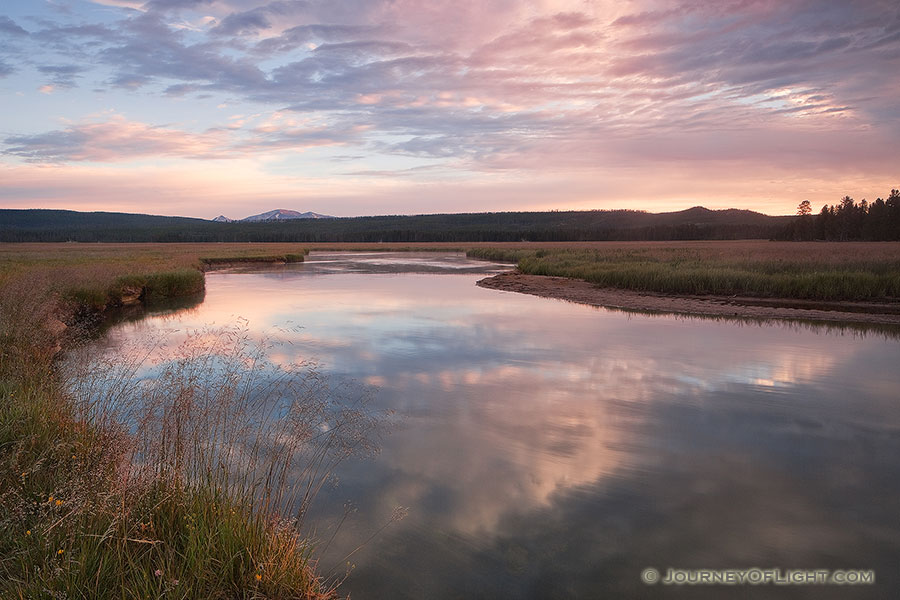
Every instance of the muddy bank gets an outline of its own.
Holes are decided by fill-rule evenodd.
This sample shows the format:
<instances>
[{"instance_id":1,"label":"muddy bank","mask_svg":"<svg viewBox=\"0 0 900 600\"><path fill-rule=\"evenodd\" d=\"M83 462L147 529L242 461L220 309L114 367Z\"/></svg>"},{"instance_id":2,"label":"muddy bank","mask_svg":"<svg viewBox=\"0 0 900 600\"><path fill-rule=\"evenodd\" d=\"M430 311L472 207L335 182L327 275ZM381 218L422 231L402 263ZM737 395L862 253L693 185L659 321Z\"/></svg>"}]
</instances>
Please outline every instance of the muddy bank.
<instances>
[{"instance_id":1,"label":"muddy bank","mask_svg":"<svg viewBox=\"0 0 900 600\"><path fill-rule=\"evenodd\" d=\"M788 319L888 325L900 325L900 303L822 302L807 301L713 296L677 296L637 292L613 288L602 288L584 281L560 277L529 275L513 271L479 280L476 285L487 288L561 299L596 306L626 310L654 312L666 312L720 317L766 319Z\"/></svg>"}]
</instances>

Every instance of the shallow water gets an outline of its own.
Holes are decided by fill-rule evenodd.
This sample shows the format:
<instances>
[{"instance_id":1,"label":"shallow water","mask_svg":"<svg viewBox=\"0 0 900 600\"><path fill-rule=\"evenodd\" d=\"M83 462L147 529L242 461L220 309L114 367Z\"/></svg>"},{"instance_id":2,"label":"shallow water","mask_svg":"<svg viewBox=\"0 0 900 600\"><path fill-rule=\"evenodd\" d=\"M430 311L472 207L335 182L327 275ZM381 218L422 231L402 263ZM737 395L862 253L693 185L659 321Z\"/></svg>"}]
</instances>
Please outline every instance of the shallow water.
<instances>
[{"instance_id":1,"label":"shallow water","mask_svg":"<svg viewBox=\"0 0 900 600\"><path fill-rule=\"evenodd\" d=\"M205 300L193 309L113 326L102 344L112 349L162 330L185 330L246 320L254 331L279 333L272 359L281 362L315 358L328 374L376 386L375 405L396 411L401 424L382 440L380 453L372 459L346 461L338 470L339 484L322 492L313 516L319 538L327 541L348 500L357 508L321 554L320 571L343 573L348 561L354 566L341 589L355 598L573 598L676 596L718 598L753 592L753 597L894 597L900 590L900 518L900 342L877 333L844 332L787 323L725 322L672 316L632 314L476 287L475 281L505 267L448 253L313 253L305 263L261 271L208 273ZM650 588L640 581L642 569L658 568L873 568L877 586L802 586ZM405 519L391 524L348 559L343 558L387 522L398 505L409 509Z\"/></svg>"}]
</instances>

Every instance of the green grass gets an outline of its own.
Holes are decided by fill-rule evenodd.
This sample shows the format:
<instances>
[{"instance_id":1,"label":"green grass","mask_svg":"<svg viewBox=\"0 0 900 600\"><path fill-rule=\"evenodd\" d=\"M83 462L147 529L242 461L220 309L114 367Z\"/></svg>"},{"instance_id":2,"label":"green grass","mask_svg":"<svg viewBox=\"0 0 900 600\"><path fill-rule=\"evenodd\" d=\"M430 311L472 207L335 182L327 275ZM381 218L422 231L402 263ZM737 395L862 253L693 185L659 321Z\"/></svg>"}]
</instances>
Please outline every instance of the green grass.
<instances>
[{"instance_id":1,"label":"green grass","mask_svg":"<svg viewBox=\"0 0 900 600\"><path fill-rule=\"evenodd\" d=\"M229 256L222 256L204 257L200 259L203 265L210 267L238 263L294 263L303 262L308 251L305 250L301 253L292 253L261 255L251 254L240 254Z\"/></svg>"},{"instance_id":2,"label":"green grass","mask_svg":"<svg viewBox=\"0 0 900 600\"><path fill-rule=\"evenodd\" d=\"M188 343L150 385L133 377L143 363L141 357L112 357L92 363L90 357L76 357L66 372L54 367L41 347L19 355L6 346L0 360L0 598L56 597L101 599L140 598L247 598L322 599L335 597L334 583L323 582L315 574L311 543L301 534L302 513L284 514L277 509L299 505L328 473L313 469L291 485L284 476L310 465L329 465L346 456L346 449L360 442L371 421L366 413L341 412L334 434L317 445L308 443L317 437L297 424L319 423L333 415L333 405L348 406L344 397L329 405L317 373L265 364L265 349L250 349L246 332L231 330L212 336L206 331ZM242 446L240 465L230 464L225 450ZM256 409L261 398L269 413ZM272 452L271 439L278 439L277 452ZM293 420L278 419L281 414L292 414Z\"/></svg>"},{"instance_id":3,"label":"green grass","mask_svg":"<svg viewBox=\"0 0 900 600\"><path fill-rule=\"evenodd\" d=\"M68 305L64 312L84 313L101 311L129 299L152 300L190 296L202 292L204 288L203 270L217 265L241 263L301 263L309 250L292 244L10 244L0 246L0 284L26 277L54 298Z\"/></svg>"},{"instance_id":4,"label":"green grass","mask_svg":"<svg viewBox=\"0 0 900 600\"><path fill-rule=\"evenodd\" d=\"M468 256L506 262L515 262L520 271L527 274L568 277L587 281L601 286L664 294L746 296L756 297L832 301L889 301L900 299L900 247L893 246L895 253L866 257L857 253L857 248L842 248L839 244L829 245L828 250L845 251L831 256L800 253L796 256L774 256L770 253L739 252L740 243L736 243L727 253L715 246L688 248L657 246L611 247L607 249L477 249L469 251Z\"/></svg>"},{"instance_id":5,"label":"green grass","mask_svg":"<svg viewBox=\"0 0 900 600\"><path fill-rule=\"evenodd\" d=\"M66 289L61 294L62 299L72 304L76 312L92 312L101 311L108 307L120 305L129 299L140 300L154 300L183 297L198 294L204 290L205 280L202 272L191 269L181 269L176 271L169 271L150 273L143 275L125 275L117 277L108 287L92 286L83 286Z\"/></svg>"},{"instance_id":6,"label":"green grass","mask_svg":"<svg viewBox=\"0 0 900 600\"><path fill-rule=\"evenodd\" d=\"M6 387L0 417L0 594L4 598L66 597L71 598L330 598L334 591L316 579L310 559L311 546L290 526L273 521L240 497L223 492L212 479L185 485L167 478L122 478L122 439L114 432L75 421L52 382L35 387L28 384Z\"/></svg>"},{"instance_id":7,"label":"green grass","mask_svg":"<svg viewBox=\"0 0 900 600\"><path fill-rule=\"evenodd\" d=\"M107 253L105 248L82 247L84 253L14 248L17 258L0 265L0 598L44 598L320 599L336 597L335 581L322 581L316 573L312 543L301 532L303 512L287 508L306 505L333 466L352 451L364 451L373 419L324 385L321 376L306 367L276 367L265 362L263 349L251 347L248 334L237 330L199 335L149 385L137 376L143 354L106 357L79 356L67 361L76 371L61 370L54 358L59 342L58 328L84 310L101 310L135 294L143 298L177 297L203 290L198 252L188 256L174 248L136 248ZM243 446L247 460L238 465L222 460L224 451L210 452L210 431L221 448ZM339 418L333 437L321 439L300 426ZM269 414L250 413L257 400L262 405L272 407ZM271 446L272 435L297 442ZM306 474L290 484L283 475L289 472ZM287 260L302 259L303 254L283 253ZM289 413L295 420L278 419Z\"/></svg>"},{"instance_id":8,"label":"green grass","mask_svg":"<svg viewBox=\"0 0 900 600\"><path fill-rule=\"evenodd\" d=\"M189 271L202 271L207 264L256 261L269 262L301 262L308 250L293 244L75 244L57 243L53 244L0 244L0 284L9 279L24 277L41 281L41 286L57 297L67 293L88 298L106 292L122 282L116 282L119 277L141 277L159 273L171 273ZM159 281L160 288L174 281L168 276L165 281Z\"/></svg>"}]
</instances>

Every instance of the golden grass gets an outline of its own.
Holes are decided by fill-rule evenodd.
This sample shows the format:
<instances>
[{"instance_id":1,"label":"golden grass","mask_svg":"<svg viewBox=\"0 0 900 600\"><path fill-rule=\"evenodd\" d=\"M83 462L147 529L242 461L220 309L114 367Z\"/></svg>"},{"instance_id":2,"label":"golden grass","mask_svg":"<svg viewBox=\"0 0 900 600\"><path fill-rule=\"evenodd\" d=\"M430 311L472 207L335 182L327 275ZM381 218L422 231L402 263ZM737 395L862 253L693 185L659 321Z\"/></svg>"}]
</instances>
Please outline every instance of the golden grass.
<instances>
[{"instance_id":1,"label":"golden grass","mask_svg":"<svg viewBox=\"0 0 900 600\"><path fill-rule=\"evenodd\" d=\"M151 385L138 383L139 354L115 356L105 363L90 356L67 363L87 369L80 373L61 373L54 361L61 319L71 321L81 309L104 307L120 288L139 288L169 296L195 292L203 257L304 256L296 245L199 244L143 245L20 244L0 246L0 597L183 598L275 598L320 600L335 597L334 582L322 582L316 574L310 542L299 533L306 507L336 461L366 447L365 429L374 422L345 396L338 400L315 370L304 366L276 367L264 361L265 351L250 346L248 336L236 330L201 336L167 361ZM322 420L332 419L331 436L317 437ZM239 448L243 458L235 463L230 451ZM258 406L268 407L268 412L246 416ZM287 472L302 474L288 482Z\"/></svg>"},{"instance_id":2,"label":"golden grass","mask_svg":"<svg viewBox=\"0 0 900 600\"><path fill-rule=\"evenodd\" d=\"M225 258L235 261L251 258L272 257L303 256L305 248L296 244L233 244L211 243L183 244L116 244L42 243L38 244L0 244L0 282L28 272L31 277L45 278L52 282L51 291L56 292L76 288L109 289L118 277L129 275L147 275L151 273L202 269L204 257L215 260Z\"/></svg>"},{"instance_id":3,"label":"golden grass","mask_svg":"<svg viewBox=\"0 0 900 600\"><path fill-rule=\"evenodd\" d=\"M5 373L0 416L0 597L181 598L274 598L320 600L335 597L334 583L322 582L315 573L310 544L300 533L303 511L288 513L286 509L300 506L333 464L364 443L369 416L323 387L324 381L312 367L276 367L263 359L265 348L251 345L245 331L236 329L198 334L160 365L156 378L141 383L135 375L144 365L145 348L134 354L69 361L64 376L47 371L23 377ZM335 434L324 439L316 425L325 419L335 422ZM286 478L311 465L305 477Z\"/></svg>"},{"instance_id":4,"label":"golden grass","mask_svg":"<svg viewBox=\"0 0 900 600\"><path fill-rule=\"evenodd\" d=\"M469 251L469 256L516 263L520 271L528 274L558 276L580 279L602 286L669 294L750 296L772 298L840 301L859 300L896 301L900 296L900 242L809 243L748 241L742 242L619 243L540 248L514 247L477 248Z\"/></svg>"}]
</instances>

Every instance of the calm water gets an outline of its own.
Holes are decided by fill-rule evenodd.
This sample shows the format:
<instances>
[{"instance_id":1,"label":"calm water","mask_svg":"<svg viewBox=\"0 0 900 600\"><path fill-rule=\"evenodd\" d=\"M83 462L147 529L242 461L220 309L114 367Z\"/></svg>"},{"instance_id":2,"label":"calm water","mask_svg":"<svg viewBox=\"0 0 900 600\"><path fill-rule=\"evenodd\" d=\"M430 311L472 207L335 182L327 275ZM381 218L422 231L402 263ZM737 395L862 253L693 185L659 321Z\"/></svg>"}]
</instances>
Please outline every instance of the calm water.
<instances>
[{"instance_id":1,"label":"calm water","mask_svg":"<svg viewBox=\"0 0 900 600\"><path fill-rule=\"evenodd\" d=\"M321 557L320 570L342 572L345 556L389 520L396 506L409 507L408 516L389 526L348 560L356 566L341 588L356 598L577 598L684 597L885 598L900 595L900 340L877 333L842 332L797 325L728 322L619 312L475 287L475 281L502 267L442 254L334 254L312 254L306 263L262 272L208 274L205 300L194 309L115 326L103 343L113 346L162 330L183 330L247 319L254 330L301 326L281 332L276 361L315 357L327 373L377 386L375 405L397 411L401 423L383 440L377 457L342 464L338 485L322 493L314 517L320 539L329 538L347 500L357 507ZM658 569L750 567L875 569L877 587L668 588L641 584L640 571L651 566Z\"/></svg>"}]
</instances>

